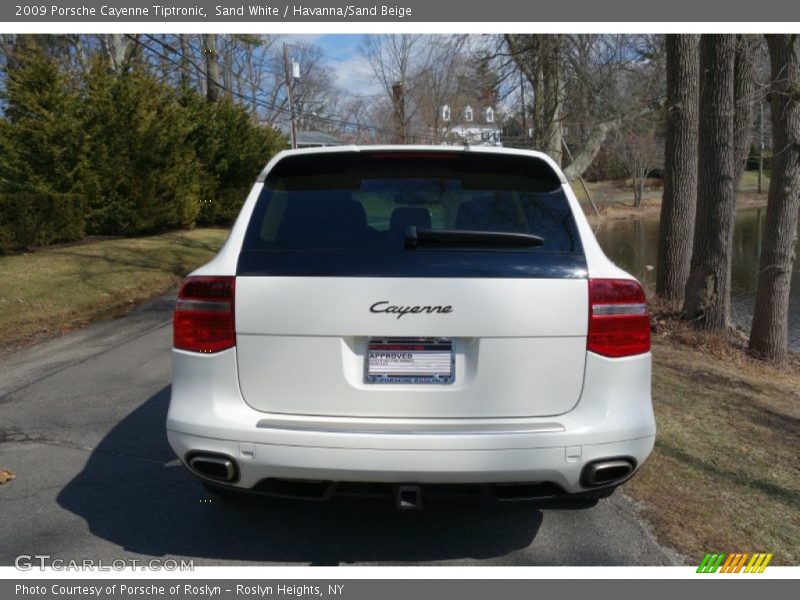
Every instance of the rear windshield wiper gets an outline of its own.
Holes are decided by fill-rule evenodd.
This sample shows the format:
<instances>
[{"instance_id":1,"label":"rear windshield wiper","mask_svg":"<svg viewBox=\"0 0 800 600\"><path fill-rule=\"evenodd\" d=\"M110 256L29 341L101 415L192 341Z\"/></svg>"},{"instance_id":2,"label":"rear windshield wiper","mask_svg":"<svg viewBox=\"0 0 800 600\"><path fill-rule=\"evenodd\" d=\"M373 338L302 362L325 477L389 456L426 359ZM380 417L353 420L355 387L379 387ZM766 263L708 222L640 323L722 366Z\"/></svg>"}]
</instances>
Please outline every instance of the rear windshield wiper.
<instances>
[{"instance_id":1,"label":"rear windshield wiper","mask_svg":"<svg viewBox=\"0 0 800 600\"><path fill-rule=\"evenodd\" d=\"M433 229L418 228L412 225L407 228L405 236L405 247L410 250L419 247L462 247L467 246L496 247L539 247L545 242L544 238L532 234L488 231L457 230Z\"/></svg>"}]
</instances>

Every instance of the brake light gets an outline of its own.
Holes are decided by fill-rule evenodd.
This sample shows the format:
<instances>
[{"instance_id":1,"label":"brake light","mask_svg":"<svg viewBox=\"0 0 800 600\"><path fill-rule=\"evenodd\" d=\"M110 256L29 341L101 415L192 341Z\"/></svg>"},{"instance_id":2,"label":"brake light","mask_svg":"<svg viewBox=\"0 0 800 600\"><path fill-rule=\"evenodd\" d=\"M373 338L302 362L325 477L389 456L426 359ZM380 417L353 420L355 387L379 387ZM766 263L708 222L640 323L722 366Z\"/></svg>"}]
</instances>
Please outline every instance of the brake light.
<instances>
[{"instance_id":1,"label":"brake light","mask_svg":"<svg viewBox=\"0 0 800 600\"><path fill-rule=\"evenodd\" d=\"M650 350L650 320L644 292L638 282L631 280L609 279L591 279L589 283L589 324L587 340L587 350L608 357L621 357L645 353Z\"/></svg>"},{"instance_id":2,"label":"brake light","mask_svg":"<svg viewBox=\"0 0 800 600\"><path fill-rule=\"evenodd\" d=\"M195 276L187 278L180 289L173 320L173 343L175 348L194 352L211 353L218 352L235 346L234 305L235 277L226 277Z\"/></svg>"}]
</instances>

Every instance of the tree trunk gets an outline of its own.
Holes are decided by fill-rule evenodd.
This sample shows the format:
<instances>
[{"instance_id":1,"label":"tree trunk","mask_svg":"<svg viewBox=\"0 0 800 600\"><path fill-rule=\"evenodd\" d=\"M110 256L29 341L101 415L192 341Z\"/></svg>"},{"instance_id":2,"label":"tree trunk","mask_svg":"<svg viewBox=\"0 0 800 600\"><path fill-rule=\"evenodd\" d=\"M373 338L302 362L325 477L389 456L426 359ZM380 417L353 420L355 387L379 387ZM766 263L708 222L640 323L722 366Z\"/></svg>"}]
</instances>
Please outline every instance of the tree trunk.
<instances>
[{"instance_id":1,"label":"tree trunk","mask_svg":"<svg viewBox=\"0 0 800 600\"><path fill-rule=\"evenodd\" d=\"M735 109L734 130L736 149L736 168L734 176L735 189L738 189L745 168L749 154L754 121L754 111L756 99L756 80L757 60L759 53L760 36L752 35L738 35L737 40L735 64Z\"/></svg>"},{"instance_id":2,"label":"tree trunk","mask_svg":"<svg viewBox=\"0 0 800 600\"><path fill-rule=\"evenodd\" d=\"M113 70L121 70L127 67L134 55L133 46L134 42L130 38L123 34L107 34L100 36L101 42L105 50Z\"/></svg>"},{"instance_id":3,"label":"tree trunk","mask_svg":"<svg viewBox=\"0 0 800 600\"><path fill-rule=\"evenodd\" d=\"M734 129L734 94L736 35L702 35L700 45L700 71L701 79L700 102L698 180L696 223L690 273L686 289L684 307L685 317L704 329L722 331L728 328L730 320L730 289L728 276L736 206L734 183L736 164Z\"/></svg>"},{"instance_id":4,"label":"tree trunk","mask_svg":"<svg viewBox=\"0 0 800 600\"><path fill-rule=\"evenodd\" d=\"M533 136L532 145L548 154L561 166L563 157L563 124L566 89L566 78L563 67L565 35L529 34L506 34L505 39L510 55L533 90L531 106ZM584 131L581 137L586 139L583 148L574 154L572 162L564 169L565 176L571 181L580 178L598 154L609 134L616 130L623 121L645 116L661 108L654 103L633 114L617 115L593 126L588 132Z\"/></svg>"},{"instance_id":5,"label":"tree trunk","mask_svg":"<svg viewBox=\"0 0 800 600\"><path fill-rule=\"evenodd\" d=\"M231 100L233 100L233 83L232 60L232 51L230 47L232 41L228 40L227 45L223 46L222 59L222 78L225 96Z\"/></svg>"},{"instance_id":6,"label":"tree trunk","mask_svg":"<svg viewBox=\"0 0 800 600\"><path fill-rule=\"evenodd\" d=\"M763 245L761 251L753 322L750 337L750 352L756 355L780 362L786 359L788 342L788 312L791 275L794 263L800 205L800 35L766 35L770 57L772 78L770 95L773 142L773 159Z\"/></svg>"},{"instance_id":7,"label":"tree trunk","mask_svg":"<svg viewBox=\"0 0 800 600\"><path fill-rule=\"evenodd\" d=\"M205 57L206 83L206 97L209 102L216 102L219 97L219 64L217 59L216 42L216 34L203 34L203 52Z\"/></svg>"},{"instance_id":8,"label":"tree trunk","mask_svg":"<svg viewBox=\"0 0 800 600\"><path fill-rule=\"evenodd\" d=\"M596 157L608 136L619 128L624 122L643 118L660 109L661 105L655 103L634 114L623 115L594 125L590 132L583 148L571 156L571 163L563 169L565 177L570 181L580 178Z\"/></svg>"},{"instance_id":9,"label":"tree trunk","mask_svg":"<svg viewBox=\"0 0 800 600\"><path fill-rule=\"evenodd\" d=\"M592 129L582 150L574 155L572 161L564 170L565 177L570 181L580 178L586 170L590 166L602 147L606 139L610 133L618 128L622 121L620 118L615 120L598 124Z\"/></svg>"},{"instance_id":10,"label":"tree trunk","mask_svg":"<svg viewBox=\"0 0 800 600\"><path fill-rule=\"evenodd\" d=\"M186 34L179 34L179 40L181 56L180 59L180 74L181 88L184 92L189 89L191 84L190 80L189 59L189 47Z\"/></svg>"},{"instance_id":11,"label":"tree trunk","mask_svg":"<svg viewBox=\"0 0 800 600\"><path fill-rule=\"evenodd\" d=\"M673 35L666 35L667 67L667 82L664 189L661 210L657 259L656 294L668 302L679 305L683 300L690 269L696 207L699 79L699 65L698 38L693 35Z\"/></svg>"},{"instance_id":12,"label":"tree trunk","mask_svg":"<svg viewBox=\"0 0 800 600\"><path fill-rule=\"evenodd\" d=\"M543 108L543 75L542 62L539 58L535 58L533 78L531 83L534 90L533 107L533 141L535 149L541 149L542 145L544 117Z\"/></svg>"},{"instance_id":13,"label":"tree trunk","mask_svg":"<svg viewBox=\"0 0 800 600\"><path fill-rule=\"evenodd\" d=\"M562 116L565 91L565 85L562 66L562 35L543 35L540 39L542 71L542 110L543 114L542 143L542 150L547 154L560 166L562 162L563 144L563 133Z\"/></svg>"},{"instance_id":14,"label":"tree trunk","mask_svg":"<svg viewBox=\"0 0 800 600\"><path fill-rule=\"evenodd\" d=\"M735 166L733 187L737 195L748 159L754 120L754 108L756 92L756 80L757 60L759 45L762 41L761 36L744 34L737 36L734 72L734 111ZM727 289L731 288L732 267L730 263L727 271L728 281ZM732 252L727 259L732 262Z\"/></svg>"},{"instance_id":15,"label":"tree trunk","mask_svg":"<svg viewBox=\"0 0 800 600\"><path fill-rule=\"evenodd\" d=\"M543 34L523 35L513 35L507 34L505 39L513 59L534 90L533 106L534 122L534 146L548 154L557 164L561 164L563 149L563 128L562 123L565 94L565 82L563 70L563 35L547 35Z\"/></svg>"},{"instance_id":16,"label":"tree trunk","mask_svg":"<svg viewBox=\"0 0 800 600\"><path fill-rule=\"evenodd\" d=\"M85 51L82 38L80 34L76 34L69 37L71 43L72 43L75 53L75 58L77 65L83 73L86 69ZM0 46L2 46L1 42Z\"/></svg>"},{"instance_id":17,"label":"tree trunk","mask_svg":"<svg viewBox=\"0 0 800 600\"><path fill-rule=\"evenodd\" d=\"M638 171L638 175L634 179L634 207L638 209L641 207L646 181L647 174L649 170L646 167Z\"/></svg>"}]
</instances>

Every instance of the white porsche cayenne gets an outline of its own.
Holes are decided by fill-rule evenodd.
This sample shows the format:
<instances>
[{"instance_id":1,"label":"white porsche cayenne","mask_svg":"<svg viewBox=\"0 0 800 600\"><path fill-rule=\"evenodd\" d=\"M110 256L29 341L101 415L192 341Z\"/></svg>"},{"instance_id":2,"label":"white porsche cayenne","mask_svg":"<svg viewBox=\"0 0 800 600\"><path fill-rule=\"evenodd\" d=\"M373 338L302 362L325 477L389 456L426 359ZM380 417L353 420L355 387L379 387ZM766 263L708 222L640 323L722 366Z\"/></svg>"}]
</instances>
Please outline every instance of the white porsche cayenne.
<instances>
[{"instance_id":1,"label":"white porsche cayenne","mask_svg":"<svg viewBox=\"0 0 800 600\"><path fill-rule=\"evenodd\" d=\"M538 152L478 147L346 146L281 152L264 169L248 197L226 243L216 257L184 280L174 313L173 383L167 422L168 441L187 468L215 492L245 491L322 500L336 493L390 493L400 507L419 507L426 489L482 489L501 499L604 496L631 476L651 453L656 432L651 400L650 321L644 294L638 282L604 256L562 171L546 156Z\"/></svg>"}]
</instances>

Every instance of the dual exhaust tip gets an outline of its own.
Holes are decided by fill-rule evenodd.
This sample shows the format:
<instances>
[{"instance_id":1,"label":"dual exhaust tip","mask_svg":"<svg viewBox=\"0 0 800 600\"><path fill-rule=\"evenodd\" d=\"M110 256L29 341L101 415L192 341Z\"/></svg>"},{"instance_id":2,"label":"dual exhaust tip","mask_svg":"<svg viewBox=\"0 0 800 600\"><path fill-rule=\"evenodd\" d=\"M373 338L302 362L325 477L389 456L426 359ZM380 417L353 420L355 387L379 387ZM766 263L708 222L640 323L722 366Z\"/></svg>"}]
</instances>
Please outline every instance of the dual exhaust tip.
<instances>
[{"instance_id":1,"label":"dual exhaust tip","mask_svg":"<svg viewBox=\"0 0 800 600\"><path fill-rule=\"evenodd\" d=\"M634 459L627 457L619 457L621 458L604 459L596 460L589 463L584 467L581 476L581 486L588 488L615 485L622 483L632 475L636 467L636 463Z\"/></svg>"},{"instance_id":2,"label":"dual exhaust tip","mask_svg":"<svg viewBox=\"0 0 800 600\"><path fill-rule=\"evenodd\" d=\"M621 484L632 475L636 467L635 459L628 457L593 460L583 468L580 482L584 488L594 488ZM201 477L222 483L235 483L239 477L238 466L232 458L221 454L203 453L193 453L185 458L190 469ZM422 504L420 485L400 485L395 487L395 496L398 509L420 508ZM524 497L552 497L557 495L556 491L539 489L529 490L527 485L518 490L511 488L498 494L498 490L493 490L500 499L518 499ZM510 490L514 491L509 495Z\"/></svg>"},{"instance_id":3,"label":"dual exhaust tip","mask_svg":"<svg viewBox=\"0 0 800 600\"><path fill-rule=\"evenodd\" d=\"M238 480L239 475L237 466L234 460L224 455L203 453L198 453L187 456L187 463L192 471L204 478L224 483L232 483Z\"/></svg>"}]
</instances>

